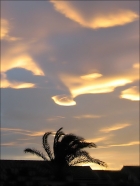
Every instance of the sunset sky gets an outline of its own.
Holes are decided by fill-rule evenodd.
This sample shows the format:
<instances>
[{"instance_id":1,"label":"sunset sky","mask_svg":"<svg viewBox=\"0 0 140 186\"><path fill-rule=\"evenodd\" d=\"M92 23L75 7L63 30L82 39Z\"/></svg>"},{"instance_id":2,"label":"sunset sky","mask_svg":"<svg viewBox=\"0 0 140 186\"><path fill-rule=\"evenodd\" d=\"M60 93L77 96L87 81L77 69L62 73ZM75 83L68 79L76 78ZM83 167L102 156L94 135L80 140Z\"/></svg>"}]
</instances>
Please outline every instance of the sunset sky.
<instances>
[{"instance_id":1,"label":"sunset sky","mask_svg":"<svg viewBox=\"0 0 140 186\"><path fill-rule=\"evenodd\" d=\"M55 131L62 127L65 133L73 133L97 144L97 148L87 149L92 157L100 159L108 164L108 169L121 169L123 165L139 165L139 58L139 1L56 1L51 0L49 1L1 1L1 104L1 159L42 160L30 154L26 154L22 151L28 147L37 149L44 152L42 145L42 135L48 131ZM92 169L105 169L95 164L85 164L91 166ZM52 145L53 139L53 135L49 140Z\"/></svg>"}]
</instances>

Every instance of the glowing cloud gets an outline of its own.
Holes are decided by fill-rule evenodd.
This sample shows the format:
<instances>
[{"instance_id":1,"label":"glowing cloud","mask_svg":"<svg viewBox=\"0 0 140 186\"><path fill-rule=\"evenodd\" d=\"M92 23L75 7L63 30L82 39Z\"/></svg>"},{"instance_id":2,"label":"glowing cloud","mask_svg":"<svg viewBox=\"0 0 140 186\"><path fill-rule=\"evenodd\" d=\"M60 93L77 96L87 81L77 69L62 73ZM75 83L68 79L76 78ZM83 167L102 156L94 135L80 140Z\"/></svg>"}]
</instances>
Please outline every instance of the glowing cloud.
<instances>
[{"instance_id":1,"label":"glowing cloud","mask_svg":"<svg viewBox=\"0 0 140 186\"><path fill-rule=\"evenodd\" d=\"M127 89L121 92L120 98L128 99L132 101L139 101L140 99L140 94L137 86L133 86L133 87Z\"/></svg>"},{"instance_id":2,"label":"glowing cloud","mask_svg":"<svg viewBox=\"0 0 140 186\"><path fill-rule=\"evenodd\" d=\"M138 15L134 12L130 10L123 10L117 9L112 11L105 12L107 13L102 13L102 10L99 9L98 13L94 12L94 10L90 17L91 18L88 18L81 13L71 2L61 1L57 1L51 0L52 4L53 3L55 10L63 14L68 18L76 22L85 27L96 29L99 28L111 27L120 25L124 25L131 22L135 21L138 17Z\"/></svg>"},{"instance_id":3,"label":"glowing cloud","mask_svg":"<svg viewBox=\"0 0 140 186\"><path fill-rule=\"evenodd\" d=\"M9 21L5 19L1 19L1 28L0 39L1 39L9 41L16 41L21 39L22 38L18 38L9 36L10 26Z\"/></svg>"},{"instance_id":4,"label":"glowing cloud","mask_svg":"<svg viewBox=\"0 0 140 186\"><path fill-rule=\"evenodd\" d=\"M119 146L126 146L139 145L140 143L139 141L133 141L128 143L122 144L110 145L109 144L110 147Z\"/></svg>"},{"instance_id":5,"label":"glowing cloud","mask_svg":"<svg viewBox=\"0 0 140 186\"><path fill-rule=\"evenodd\" d=\"M2 19L1 22L1 31L0 35L1 33L0 38L2 39L6 38L8 36L9 28L9 24L7 20L6 19Z\"/></svg>"},{"instance_id":6,"label":"glowing cloud","mask_svg":"<svg viewBox=\"0 0 140 186\"><path fill-rule=\"evenodd\" d=\"M85 141L91 142L91 141L95 143L99 142L104 141L110 138L110 136L106 136L102 137L95 138L89 139Z\"/></svg>"},{"instance_id":7,"label":"glowing cloud","mask_svg":"<svg viewBox=\"0 0 140 186\"><path fill-rule=\"evenodd\" d=\"M58 96L53 96L52 98L56 104L57 103L58 105L67 106L71 106L76 104L75 100L74 102L73 100L70 96L62 95L56 95Z\"/></svg>"},{"instance_id":8,"label":"glowing cloud","mask_svg":"<svg viewBox=\"0 0 140 186\"><path fill-rule=\"evenodd\" d=\"M11 142L7 143L1 143L1 146L13 146L18 145L14 142Z\"/></svg>"},{"instance_id":9,"label":"glowing cloud","mask_svg":"<svg viewBox=\"0 0 140 186\"><path fill-rule=\"evenodd\" d=\"M70 94L71 95L58 95L53 97L54 102L60 105L67 106L75 105L76 103L73 99L78 96L84 94L93 94L106 93L113 92L116 87L123 86L134 81L138 80L139 78L138 68L135 68L134 65L132 69L130 69L122 74L109 76L104 77L102 74L97 73L89 74L81 76L71 75L66 74L62 74L60 75L60 79L69 90Z\"/></svg>"},{"instance_id":10,"label":"glowing cloud","mask_svg":"<svg viewBox=\"0 0 140 186\"><path fill-rule=\"evenodd\" d=\"M96 18L91 21L91 27L96 28L98 28L103 27L101 28L110 27L124 25L134 21L138 18L138 15L136 13L129 10L118 10L115 12L107 13L106 15L102 15L95 17Z\"/></svg>"},{"instance_id":11,"label":"glowing cloud","mask_svg":"<svg viewBox=\"0 0 140 186\"><path fill-rule=\"evenodd\" d=\"M102 76L102 74L96 73L92 73L94 74L90 74L82 76L80 77L83 79L94 79Z\"/></svg>"},{"instance_id":12,"label":"glowing cloud","mask_svg":"<svg viewBox=\"0 0 140 186\"><path fill-rule=\"evenodd\" d=\"M29 130L20 129L16 128L1 128L0 130L3 131L8 132L12 133L11 132L20 134L28 136L41 136L45 133L42 131L35 131L33 132Z\"/></svg>"},{"instance_id":13,"label":"glowing cloud","mask_svg":"<svg viewBox=\"0 0 140 186\"><path fill-rule=\"evenodd\" d=\"M106 148L115 147L119 147L123 146L124 147L128 146L139 145L140 143L139 141L134 141L130 142L121 144L117 144L105 146L98 146L98 148Z\"/></svg>"},{"instance_id":14,"label":"glowing cloud","mask_svg":"<svg viewBox=\"0 0 140 186\"><path fill-rule=\"evenodd\" d=\"M44 75L43 71L40 68L33 60L28 54L18 54L18 48L17 51L17 55L7 54L7 56L4 56L2 57L1 70L4 72L13 68L23 68L32 72L34 73L32 74L39 75ZM15 53L14 50L13 53Z\"/></svg>"},{"instance_id":15,"label":"glowing cloud","mask_svg":"<svg viewBox=\"0 0 140 186\"><path fill-rule=\"evenodd\" d=\"M23 68L27 70L29 70L35 75L44 75L44 73L39 66L32 58L28 53L27 51L29 47L28 46L27 44L24 44L20 42L16 42L11 46L13 47L7 48L2 48L1 65L1 71L4 72L13 68ZM2 19L1 24L1 39L3 39L7 41L13 41L20 40L20 38L13 37L9 36L10 29L10 25L8 20L4 19Z\"/></svg>"},{"instance_id":16,"label":"glowing cloud","mask_svg":"<svg viewBox=\"0 0 140 186\"><path fill-rule=\"evenodd\" d=\"M4 73L2 73L1 78L2 76L1 81L0 87L3 88L12 88L16 89L27 88L35 88L36 87L35 84L22 82L11 81L7 80L6 74Z\"/></svg>"},{"instance_id":17,"label":"glowing cloud","mask_svg":"<svg viewBox=\"0 0 140 186\"><path fill-rule=\"evenodd\" d=\"M74 118L79 119L87 119L100 118L102 116L94 115L82 115L78 116L74 116Z\"/></svg>"},{"instance_id":18,"label":"glowing cloud","mask_svg":"<svg viewBox=\"0 0 140 186\"><path fill-rule=\"evenodd\" d=\"M101 129L100 132L103 132L108 133L108 132L122 129L131 125L132 124L119 124L105 128Z\"/></svg>"}]
</instances>

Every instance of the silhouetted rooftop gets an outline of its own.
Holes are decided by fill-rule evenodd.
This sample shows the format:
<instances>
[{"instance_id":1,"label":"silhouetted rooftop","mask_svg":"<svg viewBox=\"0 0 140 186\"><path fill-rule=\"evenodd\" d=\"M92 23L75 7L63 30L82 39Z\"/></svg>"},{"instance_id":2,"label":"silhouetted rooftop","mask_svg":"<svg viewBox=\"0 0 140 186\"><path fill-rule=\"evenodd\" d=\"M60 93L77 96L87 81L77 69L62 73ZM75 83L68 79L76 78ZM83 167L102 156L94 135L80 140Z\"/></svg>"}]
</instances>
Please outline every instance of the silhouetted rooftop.
<instances>
[{"instance_id":1,"label":"silhouetted rooftop","mask_svg":"<svg viewBox=\"0 0 140 186\"><path fill-rule=\"evenodd\" d=\"M1 182L3 186L18 185L22 186L21 185L22 182L24 186L33 185L46 186L46 183L48 183L48 178L47 176L50 170L46 167L51 163L46 161L23 160L0 160ZM117 186L118 185L130 185L128 186L138 185L140 182L140 166L125 166L120 170L116 171L106 170L93 170L88 166L71 166L73 167L69 167L70 176L72 177L74 181L87 184L88 186L97 185L108 185L108 186L113 184Z\"/></svg>"}]
</instances>

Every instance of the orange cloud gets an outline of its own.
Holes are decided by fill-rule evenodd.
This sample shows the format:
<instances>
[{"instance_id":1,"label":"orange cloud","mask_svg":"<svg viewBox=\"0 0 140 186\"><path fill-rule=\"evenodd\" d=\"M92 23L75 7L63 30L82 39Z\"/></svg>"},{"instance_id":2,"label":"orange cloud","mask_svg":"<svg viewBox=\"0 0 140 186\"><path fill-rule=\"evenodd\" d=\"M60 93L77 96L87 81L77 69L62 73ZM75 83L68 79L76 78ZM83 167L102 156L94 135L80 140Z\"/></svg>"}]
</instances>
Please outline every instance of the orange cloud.
<instances>
[{"instance_id":1,"label":"orange cloud","mask_svg":"<svg viewBox=\"0 0 140 186\"><path fill-rule=\"evenodd\" d=\"M96 118L100 118L102 116L96 115L89 115L88 114L84 115L74 116L74 118L79 119L89 119Z\"/></svg>"},{"instance_id":2,"label":"orange cloud","mask_svg":"<svg viewBox=\"0 0 140 186\"><path fill-rule=\"evenodd\" d=\"M127 89L121 92L120 98L128 99L132 101L139 101L140 99L140 95L139 90L137 86L133 86L133 87Z\"/></svg>"},{"instance_id":3,"label":"orange cloud","mask_svg":"<svg viewBox=\"0 0 140 186\"><path fill-rule=\"evenodd\" d=\"M1 143L1 146L14 146L18 144L15 142L10 142L8 143Z\"/></svg>"},{"instance_id":4,"label":"orange cloud","mask_svg":"<svg viewBox=\"0 0 140 186\"><path fill-rule=\"evenodd\" d=\"M33 137L38 136L42 136L44 133L44 131L34 131L34 132L27 130L15 128L1 128L0 130L3 131L8 132L12 133L11 132L20 134L28 136L35 136Z\"/></svg>"},{"instance_id":5,"label":"orange cloud","mask_svg":"<svg viewBox=\"0 0 140 186\"><path fill-rule=\"evenodd\" d=\"M83 79L87 79L88 80L97 78L102 76L102 74L96 73L91 73L93 74L90 74L86 75L80 77Z\"/></svg>"},{"instance_id":6,"label":"orange cloud","mask_svg":"<svg viewBox=\"0 0 140 186\"><path fill-rule=\"evenodd\" d=\"M5 19L1 19L1 31L0 35L1 33L0 38L2 39L6 38L8 36L9 28L9 24L7 20Z\"/></svg>"},{"instance_id":7,"label":"orange cloud","mask_svg":"<svg viewBox=\"0 0 140 186\"><path fill-rule=\"evenodd\" d=\"M140 143L139 141L132 141L132 142L121 144L109 145L110 147L119 146L126 146L139 145Z\"/></svg>"},{"instance_id":8,"label":"orange cloud","mask_svg":"<svg viewBox=\"0 0 140 186\"><path fill-rule=\"evenodd\" d=\"M13 49L10 50L12 51L7 51L7 56L6 54L4 55L5 54L2 55L1 66L1 71L4 72L5 72L13 68L23 68L32 72L33 74L38 75L44 75L44 73L33 59L27 54L22 50L24 50L24 46L22 49L22 46L18 46ZM21 52L19 48L21 47ZM16 50L17 47L17 52Z\"/></svg>"},{"instance_id":9,"label":"orange cloud","mask_svg":"<svg viewBox=\"0 0 140 186\"><path fill-rule=\"evenodd\" d=\"M109 126L111 127L104 128L99 131L103 132L108 133L108 132L122 129L131 125L132 124L116 124L118 125Z\"/></svg>"},{"instance_id":10,"label":"orange cloud","mask_svg":"<svg viewBox=\"0 0 140 186\"><path fill-rule=\"evenodd\" d=\"M35 84L22 82L11 81L7 80L6 74L4 73L2 73L1 78L2 76L0 87L3 88L12 88L16 89L27 88L35 88L36 87Z\"/></svg>"},{"instance_id":11,"label":"orange cloud","mask_svg":"<svg viewBox=\"0 0 140 186\"><path fill-rule=\"evenodd\" d=\"M9 21L5 19L1 19L1 28L0 39L1 39L9 41L16 41L21 39L22 38L18 38L9 36L10 26Z\"/></svg>"},{"instance_id":12,"label":"orange cloud","mask_svg":"<svg viewBox=\"0 0 140 186\"><path fill-rule=\"evenodd\" d=\"M110 145L104 146L97 146L100 148L104 148L117 147L126 146L124 147L128 146L139 145L140 143L139 141L133 141L131 142L119 144Z\"/></svg>"},{"instance_id":13,"label":"orange cloud","mask_svg":"<svg viewBox=\"0 0 140 186\"><path fill-rule=\"evenodd\" d=\"M110 138L110 136L106 136L102 137L94 138L86 140L87 141L96 143L99 142L104 141Z\"/></svg>"},{"instance_id":14,"label":"orange cloud","mask_svg":"<svg viewBox=\"0 0 140 186\"><path fill-rule=\"evenodd\" d=\"M95 29L100 28L102 28L124 25L128 23L132 22L138 19L139 16L134 12L130 10L117 9L112 11L104 12L103 14L102 10L99 9L98 13L94 12L90 15L90 18L83 15L77 8L73 6L72 2L61 1L57 1L51 0L52 4L53 3L55 10L61 13L66 17L78 23L84 27Z\"/></svg>"},{"instance_id":15,"label":"orange cloud","mask_svg":"<svg viewBox=\"0 0 140 186\"><path fill-rule=\"evenodd\" d=\"M133 67L133 68L121 74L117 75L107 76L105 77L101 74L97 73L89 74L82 76L70 75L66 74L62 74L60 75L60 79L69 90L70 94L71 95L58 95L51 98L55 101L54 102L60 105L67 106L75 105L76 103L73 99L78 96L84 94L93 94L106 93L113 92L116 87L123 86L134 81L138 80L139 78L138 68Z\"/></svg>"},{"instance_id":16,"label":"orange cloud","mask_svg":"<svg viewBox=\"0 0 140 186\"><path fill-rule=\"evenodd\" d=\"M64 95L56 95L58 96L53 96L52 98L56 104L57 103L58 105L67 106L71 106L76 104L76 103L70 96Z\"/></svg>"},{"instance_id":17,"label":"orange cloud","mask_svg":"<svg viewBox=\"0 0 140 186\"><path fill-rule=\"evenodd\" d=\"M11 46L9 49L2 46L1 64L1 71L4 73L9 70L15 68L23 68L30 71L35 75L40 75L44 76L44 73L37 63L36 63L28 53L27 51L29 47L29 46L24 44L20 42L16 42L12 45L12 49ZM12 37L9 35L10 29L10 25L8 20L4 19L2 19L1 24L1 39L3 39L7 41L13 41L20 40L20 38ZM26 84L22 85L25 87L29 87L27 88L32 87L31 83L30 85L26 83ZM3 84L5 84L5 86L7 86L6 84L11 84L7 82L9 81L7 80L5 80ZM20 85L17 87L20 88ZM14 85L10 86L11 87Z\"/></svg>"}]
</instances>

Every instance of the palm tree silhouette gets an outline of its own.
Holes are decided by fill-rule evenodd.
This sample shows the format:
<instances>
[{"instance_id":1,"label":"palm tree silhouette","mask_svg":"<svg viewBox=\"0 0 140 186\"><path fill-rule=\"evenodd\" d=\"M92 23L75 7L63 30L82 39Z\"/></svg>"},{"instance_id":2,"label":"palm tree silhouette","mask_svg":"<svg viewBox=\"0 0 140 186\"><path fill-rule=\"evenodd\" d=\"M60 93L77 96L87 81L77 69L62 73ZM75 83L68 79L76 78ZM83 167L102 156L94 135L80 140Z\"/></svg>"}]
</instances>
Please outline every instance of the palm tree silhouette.
<instances>
[{"instance_id":1,"label":"palm tree silhouette","mask_svg":"<svg viewBox=\"0 0 140 186\"><path fill-rule=\"evenodd\" d=\"M47 157L41 152L35 149L27 148L23 151L26 153L31 153L36 155L42 158L46 161L50 161L51 169L53 166L53 172L54 170L58 173L55 174L60 174L63 172L59 170L61 170L66 167L75 165L81 163L95 163L105 167L107 167L107 164L104 162L98 159L92 158L89 154L89 153L81 149L86 148L92 148L92 147L96 148L98 146L92 142L86 142L84 138L75 135L70 133L71 134L66 134L61 130L64 128L60 128L56 133L54 138L53 147L53 154L50 147L50 146L48 142L48 136L54 133L52 132L46 132L43 136L42 140L43 148L44 148L46 152L48 157Z\"/></svg>"}]
</instances>

